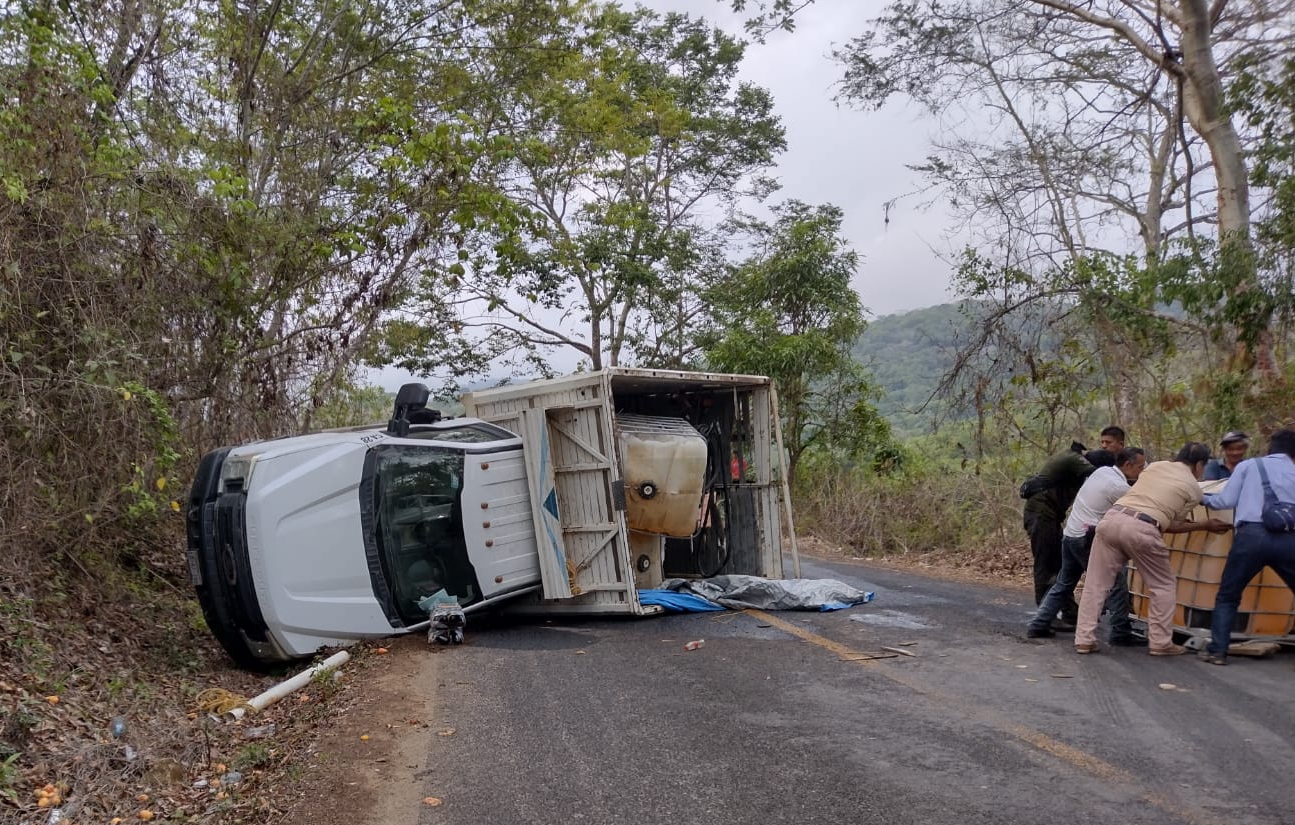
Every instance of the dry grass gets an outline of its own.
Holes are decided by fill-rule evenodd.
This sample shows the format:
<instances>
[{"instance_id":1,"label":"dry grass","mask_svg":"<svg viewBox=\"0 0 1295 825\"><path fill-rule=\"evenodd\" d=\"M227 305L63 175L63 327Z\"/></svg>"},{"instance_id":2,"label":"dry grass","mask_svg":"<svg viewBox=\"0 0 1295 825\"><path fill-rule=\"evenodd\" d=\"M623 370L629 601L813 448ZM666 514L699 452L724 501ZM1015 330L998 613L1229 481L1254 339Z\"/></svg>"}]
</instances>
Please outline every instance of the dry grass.
<instances>
[{"instance_id":1,"label":"dry grass","mask_svg":"<svg viewBox=\"0 0 1295 825\"><path fill-rule=\"evenodd\" d=\"M1017 493L1017 482L1005 474L985 473L929 472L887 477L841 471L806 480L796 495L797 528L855 556L897 560L979 571L989 574L1016 574L1029 566L1029 554L1021 522L1021 503Z\"/></svg>"},{"instance_id":2,"label":"dry grass","mask_svg":"<svg viewBox=\"0 0 1295 825\"><path fill-rule=\"evenodd\" d=\"M344 701L349 679L325 696L312 687L306 704L294 699L234 726L218 722L195 710L195 697L204 689L217 687L245 697L259 694L278 679L235 670L203 625L200 612L178 568L181 552L140 557L137 569L127 571L106 562L81 561L84 571L63 556L12 554L0 560L0 822L45 822L49 812L40 806L39 790L52 785L57 791L57 805L68 822L137 821L140 810L149 810L157 821L260 823L276 821L287 799L281 789L316 736L315 727L335 714ZM244 775L238 786L222 787L218 780L235 768ZM274 732L263 738L248 738L247 730L272 725ZM116 717L125 720L125 734L114 737L110 726ZM365 665L357 660L347 670Z\"/></svg>"}]
</instances>

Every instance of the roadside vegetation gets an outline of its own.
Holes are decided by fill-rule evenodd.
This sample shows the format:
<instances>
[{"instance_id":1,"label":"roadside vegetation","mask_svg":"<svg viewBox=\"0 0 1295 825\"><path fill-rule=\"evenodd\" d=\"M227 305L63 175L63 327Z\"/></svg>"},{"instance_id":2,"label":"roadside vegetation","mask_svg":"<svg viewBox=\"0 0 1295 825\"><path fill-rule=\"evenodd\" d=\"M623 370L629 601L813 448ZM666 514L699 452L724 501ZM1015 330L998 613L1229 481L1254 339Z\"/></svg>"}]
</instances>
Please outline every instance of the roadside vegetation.
<instances>
[{"instance_id":1,"label":"roadside vegetation","mask_svg":"<svg viewBox=\"0 0 1295 825\"><path fill-rule=\"evenodd\" d=\"M1155 456L1236 427L1260 435L1290 421L1295 395L1290 355L1295 305L1295 74L1288 0L1214 3L1220 20L1198 26L1199 2L1162 3L1106 21L1054 0L968 0L935 6L897 4L839 51L842 103L869 109L902 97L970 130L936 133L922 192L952 201L973 234L949 275L959 299L938 359L919 358L897 376L890 344L859 360L868 297L851 288L860 267L836 205L780 198L773 170L787 139L769 92L739 79L747 44L699 18L578 1L493 0L189 4L154 0L32 0L0 10L0 554L0 820L43 824L55 808L69 821L273 822L286 803L279 790L347 682L312 685L305 701L234 727L211 724L201 695L214 686L247 697L267 687L267 678L234 671L208 634L184 570L186 489L198 458L213 446L385 418L387 393L368 384L369 369L393 365L426 373L447 406L465 382L549 374L558 352L589 368L624 365L753 372L775 377L800 529L855 554L1009 572L1026 563L1015 488L1043 457L1114 422ZM785 36L803 3L749 3L754 36Z\"/></svg>"}]
</instances>

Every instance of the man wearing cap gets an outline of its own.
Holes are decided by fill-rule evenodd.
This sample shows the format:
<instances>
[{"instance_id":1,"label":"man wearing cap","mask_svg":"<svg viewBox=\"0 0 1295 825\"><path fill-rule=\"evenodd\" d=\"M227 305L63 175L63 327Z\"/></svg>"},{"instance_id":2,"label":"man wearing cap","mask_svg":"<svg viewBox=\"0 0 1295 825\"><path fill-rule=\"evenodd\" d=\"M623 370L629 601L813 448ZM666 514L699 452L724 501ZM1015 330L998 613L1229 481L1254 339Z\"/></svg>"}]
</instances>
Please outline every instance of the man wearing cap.
<instances>
[{"instance_id":1,"label":"man wearing cap","mask_svg":"<svg viewBox=\"0 0 1295 825\"><path fill-rule=\"evenodd\" d=\"M1274 569L1291 590L1295 592L1295 532L1272 532L1261 522L1265 499L1265 482L1278 502L1295 502L1295 430L1283 429L1272 434L1267 456L1243 461L1219 493L1204 496L1204 504L1212 509L1234 509L1235 535L1221 575L1212 618L1211 639L1201 657L1205 662L1226 666L1233 624L1244 588L1265 565Z\"/></svg>"},{"instance_id":2,"label":"man wearing cap","mask_svg":"<svg viewBox=\"0 0 1295 825\"><path fill-rule=\"evenodd\" d=\"M1249 446L1248 436L1243 432L1235 430L1227 433L1223 436L1220 442L1223 454L1221 458L1213 459L1207 464L1203 480L1208 481L1221 480L1230 478L1238 465L1244 458Z\"/></svg>"},{"instance_id":3,"label":"man wearing cap","mask_svg":"<svg viewBox=\"0 0 1295 825\"><path fill-rule=\"evenodd\" d=\"M1210 456L1210 448L1201 442L1188 442L1171 461L1154 462L1146 466L1135 485L1112 505L1098 524L1087 571L1087 581L1079 605L1075 636L1076 653L1085 654L1097 653L1096 629L1106 598L1118 573L1130 559L1135 563L1151 597L1148 612L1148 652L1154 656L1173 656L1187 651L1172 641L1172 623L1176 602L1176 578L1170 564L1169 550L1163 540L1163 534L1206 530L1225 533L1232 525L1214 517L1200 523L1186 520L1192 509L1203 500L1199 482Z\"/></svg>"}]
</instances>

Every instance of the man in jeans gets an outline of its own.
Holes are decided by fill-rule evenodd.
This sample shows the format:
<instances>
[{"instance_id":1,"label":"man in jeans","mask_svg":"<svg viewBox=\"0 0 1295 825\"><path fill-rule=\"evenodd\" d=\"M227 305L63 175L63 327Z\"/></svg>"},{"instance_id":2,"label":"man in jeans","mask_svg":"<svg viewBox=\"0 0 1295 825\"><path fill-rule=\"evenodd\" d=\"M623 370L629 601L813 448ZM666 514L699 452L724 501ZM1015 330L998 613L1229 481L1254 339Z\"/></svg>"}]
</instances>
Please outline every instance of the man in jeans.
<instances>
[{"instance_id":1,"label":"man in jeans","mask_svg":"<svg viewBox=\"0 0 1295 825\"><path fill-rule=\"evenodd\" d=\"M1096 630L1106 597L1117 575L1130 560L1134 561L1149 593L1148 626L1149 653L1154 656L1179 655L1187 651L1172 641L1172 623L1176 602L1176 578L1170 565L1169 550L1163 540L1163 534L1206 530L1225 533L1232 526L1214 517L1198 523L1185 520L1202 498L1199 482L1210 455L1210 447L1198 442L1189 442L1179 451L1174 460L1150 463L1143 471L1136 485L1112 505L1098 524L1091 553L1086 586L1080 601L1075 637L1076 652L1082 654L1097 653Z\"/></svg>"},{"instance_id":2,"label":"man in jeans","mask_svg":"<svg viewBox=\"0 0 1295 825\"><path fill-rule=\"evenodd\" d=\"M1063 531L1062 548L1062 566L1055 583L1043 599L1026 632L1027 638L1048 638L1056 635L1051 626L1053 617L1067 601L1073 602L1073 595L1080 578L1086 571L1097 524L1113 504L1126 493L1139 476L1146 462L1144 450L1132 447L1119 450L1114 456L1104 450L1087 453L1088 461L1098 467L1083 484L1073 504ZM1111 622L1110 644L1129 646L1139 643L1132 633L1126 572L1121 569L1105 603ZM1113 458L1113 467L1104 457Z\"/></svg>"},{"instance_id":3,"label":"man in jeans","mask_svg":"<svg viewBox=\"0 0 1295 825\"><path fill-rule=\"evenodd\" d=\"M1236 468L1221 492L1204 496L1205 506L1215 509L1233 509L1235 529L1232 545L1222 573L1212 618L1211 640L1200 657L1211 664L1226 665L1232 629L1243 590L1264 566L1272 567L1295 592L1295 533L1269 532L1260 520L1265 500L1262 480L1259 470L1261 465L1278 501L1295 503L1295 430L1281 429L1271 436L1268 456L1242 461Z\"/></svg>"}]
</instances>

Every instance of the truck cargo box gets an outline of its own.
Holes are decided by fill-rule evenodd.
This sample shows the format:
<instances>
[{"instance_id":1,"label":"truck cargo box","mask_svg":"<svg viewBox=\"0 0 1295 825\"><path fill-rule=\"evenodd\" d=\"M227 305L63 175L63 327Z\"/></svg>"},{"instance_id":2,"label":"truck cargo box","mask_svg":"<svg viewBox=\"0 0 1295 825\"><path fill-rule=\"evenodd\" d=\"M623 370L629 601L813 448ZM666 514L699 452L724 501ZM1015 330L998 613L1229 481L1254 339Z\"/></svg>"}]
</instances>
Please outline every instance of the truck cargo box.
<instances>
[{"instance_id":1,"label":"truck cargo box","mask_svg":"<svg viewBox=\"0 0 1295 825\"><path fill-rule=\"evenodd\" d=\"M637 589L656 586L666 576L706 576L735 573L783 578L783 549L791 551L795 574L799 574L788 491L779 459L782 451L774 385L765 377L616 367L558 378L471 392L462 396L466 414L519 434L523 441L543 586L541 593L528 600L527 609L563 612L641 614L659 609L638 604ZM691 476L700 461L680 424L686 424L705 445L704 490L690 506L686 499L696 488L677 485L672 475ZM678 439L670 444L652 445L653 432ZM690 536L683 529L689 508L696 511ZM650 511L656 498L665 504L659 515Z\"/></svg>"}]
</instances>

